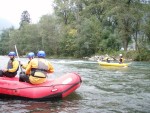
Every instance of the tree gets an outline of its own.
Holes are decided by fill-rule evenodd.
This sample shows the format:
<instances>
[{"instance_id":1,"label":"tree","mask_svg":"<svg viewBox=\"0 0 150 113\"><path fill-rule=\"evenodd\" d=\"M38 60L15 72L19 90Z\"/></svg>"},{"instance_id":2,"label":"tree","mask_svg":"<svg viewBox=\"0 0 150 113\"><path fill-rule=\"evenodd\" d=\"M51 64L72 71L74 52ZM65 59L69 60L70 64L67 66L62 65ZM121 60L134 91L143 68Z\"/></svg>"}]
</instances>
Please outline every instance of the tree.
<instances>
[{"instance_id":1,"label":"tree","mask_svg":"<svg viewBox=\"0 0 150 113\"><path fill-rule=\"evenodd\" d=\"M60 39L59 38L59 29L57 28L58 24L55 20L56 20L56 17L54 16L48 15L44 15L40 20L38 26L39 24L40 29L39 33L41 40L40 42L42 43L40 44L41 48L45 50L47 54L54 55L52 54L57 54L57 53L59 46L58 47ZM60 35L62 35L61 33Z\"/></svg>"},{"instance_id":2,"label":"tree","mask_svg":"<svg viewBox=\"0 0 150 113\"><path fill-rule=\"evenodd\" d=\"M20 27L21 27L26 24L29 24L31 21L30 15L27 10L26 10L22 12L21 18Z\"/></svg>"},{"instance_id":3,"label":"tree","mask_svg":"<svg viewBox=\"0 0 150 113\"><path fill-rule=\"evenodd\" d=\"M141 26L145 11L144 10L142 6L145 5L139 0L104 0L105 8L107 8L105 14L106 12L106 17L108 17L112 19L112 22L116 22L116 30L117 30L120 37L122 41L122 45L125 51L127 51L128 45L131 40L131 39L134 35L135 42L137 40L137 36L140 32L140 26Z\"/></svg>"},{"instance_id":4,"label":"tree","mask_svg":"<svg viewBox=\"0 0 150 113\"><path fill-rule=\"evenodd\" d=\"M60 16L60 21L63 21L65 25L66 25L72 22L73 19L74 21L75 17L73 13L72 7L73 5L71 1L72 0L54 0L54 5L55 3L54 7L55 13L59 18Z\"/></svg>"}]
</instances>

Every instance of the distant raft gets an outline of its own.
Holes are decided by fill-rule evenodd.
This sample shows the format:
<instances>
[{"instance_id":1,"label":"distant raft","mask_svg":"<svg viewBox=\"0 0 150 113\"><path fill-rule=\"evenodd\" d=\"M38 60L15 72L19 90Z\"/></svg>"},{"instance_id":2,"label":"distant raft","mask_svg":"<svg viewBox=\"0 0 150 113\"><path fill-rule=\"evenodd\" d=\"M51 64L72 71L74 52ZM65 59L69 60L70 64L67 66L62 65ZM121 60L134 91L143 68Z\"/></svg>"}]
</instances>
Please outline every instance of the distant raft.
<instances>
[{"instance_id":1,"label":"distant raft","mask_svg":"<svg viewBox=\"0 0 150 113\"><path fill-rule=\"evenodd\" d=\"M114 63L102 62L99 61L99 63L98 61L99 65L104 66L109 66L122 67L127 67L129 65L126 63Z\"/></svg>"},{"instance_id":2,"label":"distant raft","mask_svg":"<svg viewBox=\"0 0 150 113\"><path fill-rule=\"evenodd\" d=\"M63 98L67 96L73 92L79 87L80 87L82 81L80 76L76 73L68 73L55 79L50 79L45 82L45 83L38 85L34 85L24 82L19 82L19 78L17 77L12 78L4 77L0 77L0 97L6 96L8 97L10 96L28 99L39 100L54 98Z\"/></svg>"}]
</instances>

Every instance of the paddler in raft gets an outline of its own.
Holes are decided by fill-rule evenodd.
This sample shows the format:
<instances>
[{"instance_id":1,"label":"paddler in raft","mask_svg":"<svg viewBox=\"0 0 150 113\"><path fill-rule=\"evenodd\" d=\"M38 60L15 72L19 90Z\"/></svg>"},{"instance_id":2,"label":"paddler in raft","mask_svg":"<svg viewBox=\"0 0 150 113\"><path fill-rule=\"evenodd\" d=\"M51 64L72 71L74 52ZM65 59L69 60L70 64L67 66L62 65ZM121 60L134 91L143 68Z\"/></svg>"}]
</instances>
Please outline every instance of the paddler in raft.
<instances>
[{"instance_id":1,"label":"paddler in raft","mask_svg":"<svg viewBox=\"0 0 150 113\"><path fill-rule=\"evenodd\" d=\"M8 60L7 68L5 68L1 70L0 71L0 77L5 77L3 76L7 77L12 78L16 76L17 74L17 72L19 68L19 62L16 60L15 59L16 53L13 51L11 51L11 53L10 51L8 55L10 58L9 62Z\"/></svg>"},{"instance_id":2,"label":"paddler in raft","mask_svg":"<svg viewBox=\"0 0 150 113\"><path fill-rule=\"evenodd\" d=\"M29 52L27 55L27 56L29 60L27 64L23 64L20 62L21 67L24 69L26 69L27 66L30 62L35 56L34 52ZM21 75L19 77L19 81L24 82L24 80L22 80L21 76L25 75L25 72L23 71L21 71L19 75Z\"/></svg>"},{"instance_id":3,"label":"paddler in raft","mask_svg":"<svg viewBox=\"0 0 150 113\"><path fill-rule=\"evenodd\" d=\"M108 55L106 54L104 59L102 59L108 63L110 63L110 59Z\"/></svg>"},{"instance_id":4,"label":"paddler in raft","mask_svg":"<svg viewBox=\"0 0 150 113\"><path fill-rule=\"evenodd\" d=\"M124 61L123 55L121 54L119 54L120 58L119 57L119 62L121 65Z\"/></svg>"},{"instance_id":5,"label":"paddler in raft","mask_svg":"<svg viewBox=\"0 0 150 113\"><path fill-rule=\"evenodd\" d=\"M24 69L26 69L27 66L30 62L35 56L34 52L29 52L27 56L29 60L27 64L21 64L21 67Z\"/></svg>"},{"instance_id":6,"label":"paddler in raft","mask_svg":"<svg viewBox=\"0 0 150 113\"><path fill-rule=\"evenodd\" d=\"M48 72L49 73L53 73L54 71L54 69L52 65L49 61L45 59L46 56L45 51L38 51L37 56L39 58L35 58L30 61L26 68L25 74L23 75L22 73L20 76L20 80L28 83L35 84L41 84L45 82L47 77Z\"/></svg>"}]
</instances>

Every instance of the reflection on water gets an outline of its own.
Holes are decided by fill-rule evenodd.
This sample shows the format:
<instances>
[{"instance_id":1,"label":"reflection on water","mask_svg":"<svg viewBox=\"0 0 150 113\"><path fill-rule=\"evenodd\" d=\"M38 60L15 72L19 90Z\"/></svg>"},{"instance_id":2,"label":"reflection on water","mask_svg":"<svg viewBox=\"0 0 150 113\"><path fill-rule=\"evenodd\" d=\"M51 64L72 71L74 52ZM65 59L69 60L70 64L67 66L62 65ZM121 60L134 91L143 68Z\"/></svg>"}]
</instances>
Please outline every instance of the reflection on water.
<instances>
[{"instance_id":1,"label":"reflection on water","mask_svg":"<svg viewBox=\"0 0 150 113\"><path fill-rule=\"evenodd\" d=\"M67 97L63 99L56 100L42 101L35 101L27 100L29 101L21 100L15 100L4 98L6 99L0 99L0 112L4 113L8 112L9 113L15 113L13 112L22 113L71 113L69 112L78 113L134 113L132 112L141 113L150 113L150 87L149 89L150 83L150 62L132 62L129 67L124 68L122 67L104 67L100 66L97 62L86 61L82 60L58 59L50 59L55 69L55 73L49 75L49 78L56 78L68 72L76 72L80 74L83 81L80 88L79 88L73 93ZM7 57L0 57L0 62L6 63ZM22 62L27 62L27 59L23 58L25 59L21 59Z\"/></svg>"},{"instance_id":2,"label":"reflection on water","mask_svg":"<svg viewBox=\"0 0 150 113\"><path fill-rule=\"evenodd\" d=\"M69 112L67 111L71 112L75 112L79 109L78 106L76 106L81 98L79 95L74 92L75 93L73 93L67 97L63 99L46 101L42 101L20 100L5 99L1 99L0 102L1 107L0 109L1 113L15 113L13 112L22 113L48 113L55 112L53 113L60 112Z\"/></svg>"}]
</instances>

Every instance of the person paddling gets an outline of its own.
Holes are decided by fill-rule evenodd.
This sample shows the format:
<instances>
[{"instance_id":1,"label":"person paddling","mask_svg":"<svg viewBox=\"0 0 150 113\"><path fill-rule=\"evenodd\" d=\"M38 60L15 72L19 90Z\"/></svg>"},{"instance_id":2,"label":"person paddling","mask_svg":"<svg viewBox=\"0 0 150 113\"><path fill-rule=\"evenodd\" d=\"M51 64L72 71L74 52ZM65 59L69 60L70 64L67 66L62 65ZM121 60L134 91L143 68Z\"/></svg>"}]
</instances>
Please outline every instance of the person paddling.
<instances>
[{"instance_id":1,"label":"person paddling","mask_svg":"<svg viewBox=\"0 0 150 113\"><path fill-rule=\"evenodd\" d=\"M21 64L21 67L24 69L26 69L27 66L30 62L35 56L34 52L29 52L27 56L29 60L27 64Z\"/></svg>"},{"instance_id":2,"label":"person paddling","mask_svg":"<svg viewBox=\"0 0 150 113\"><path fill-rule=\"evenodd\" d=\"M106 54L104 59L102 60L104 60L108 63L110 63L110 59L108 55Z\"/></svg>"},{"instance_id":3,"label":"person paddling","mask_svg":"<svg viewBox=\"0 0 150 113\"><path fill-rule=\"evenodd\" d=\"M25 82L33 84L41 84L45 82L47 77L48 72L49 73L53 73L54 71L54 69L52 65L49 61L45 59L46 56L45 51L38 51L37 56L39 58L36 58L32 59L26 68L25 74L24 75L20 75L21 80L23 80Z\"/></svg>"},{"instance_id":4,"label":"person paddling","mask_svg":"<svg viewBox=\"0 0 150 113\"><path fill-rule=\"evenodd\" d=\"M118 55L120 56L119 61L120 64L124 62L124 58L123 58L122 54Z\"/></svg>"},{"instance_id":5,"label":"person paddling","mask_svg":"<svg viewBox=\"0 0 150 113\"><path fill-rule=\"evenodd\" d=\"M19 62L16 60L15 59L16 53L13 51L11 51L11 53L10 51L8 55L10 58L9 62L8 60L7 68L5 68L1 70L0 71L0 77L5 77L3 76L10 77L11 78L16 76L17 74L17 72L19 68Z\"/></svg>"}]
</instances>

